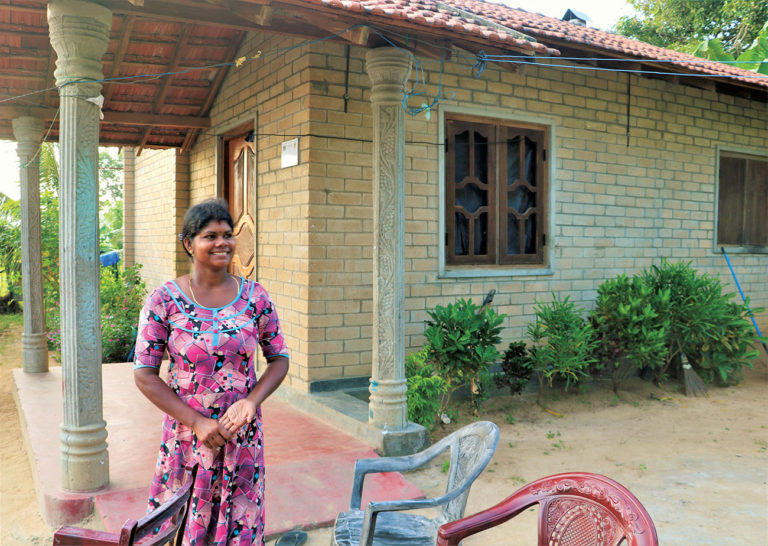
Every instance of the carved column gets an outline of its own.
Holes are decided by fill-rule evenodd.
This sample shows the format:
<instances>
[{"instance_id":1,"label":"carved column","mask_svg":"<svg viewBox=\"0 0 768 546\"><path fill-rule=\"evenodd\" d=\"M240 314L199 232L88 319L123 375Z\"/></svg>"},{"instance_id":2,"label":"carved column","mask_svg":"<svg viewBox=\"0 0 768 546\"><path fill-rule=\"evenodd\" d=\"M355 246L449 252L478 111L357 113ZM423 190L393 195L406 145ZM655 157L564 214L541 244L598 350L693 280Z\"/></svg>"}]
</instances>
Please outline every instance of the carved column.
<instances>
[{"instance_id":1,"label":"carved column","mask_svg":"<svg viewBox=\"0 0 768 546\"><path fill-rule=\"evenodd\" d=\"M13 130L17 143L17 152L20 164L21 198L21 230L23 305L24 330L22 336L22 359L24 372L39 373L48 371L48 357L43 302L40 211L40 199L39 184L40 180L39 161L39 149L43 136L44 128L42 119L29 116L23 116L12 119Z\"/></svg>"},{"instance_id":2,"label":"carved column","mask_svg":"<svg viewBox=\"0 0 768 546\"><path fill-rule=\"evenodd\" d=\"M52 0L48 5L48 19L50 39L57 56L55 75L60 97L60 274L63 388L64 398L63 422L61 426L61 478L64 489L79 491L95 490L109 483L106 423L103 419L102 397L98 222L98 156L100 107L97 103L103 80L101 59L107 48L112 17L110 11L99 4L77 0Z\"/></svg>"},{"instance_id":3,"label":"carved column","mask_svg":"<svg viewBox=\"0 0 768 546\"><path fill-rule=\"evenodd\" d=\"M405 149L404 111L402 106L405 84L411 71L411 57L397 48L380 48L368 51L366 58L366 68L372 83L371 98L373 113L373 194L374 222L373 275L373 341L372 374L370 386L369 423L384 429L401 430L407 426L406 381L404 370L404 239L405 209L404 205L405 183L404 167Z\"/></svg>"}]
</instances>

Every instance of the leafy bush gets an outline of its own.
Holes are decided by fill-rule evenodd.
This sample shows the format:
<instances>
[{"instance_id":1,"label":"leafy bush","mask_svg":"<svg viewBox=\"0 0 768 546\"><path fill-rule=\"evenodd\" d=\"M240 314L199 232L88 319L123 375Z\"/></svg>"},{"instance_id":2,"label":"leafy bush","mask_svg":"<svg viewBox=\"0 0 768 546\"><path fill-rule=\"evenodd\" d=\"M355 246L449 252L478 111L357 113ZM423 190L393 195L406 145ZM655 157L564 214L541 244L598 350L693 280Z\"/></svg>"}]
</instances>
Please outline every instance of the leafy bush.
<instances>
[{"instance_id":1,"label":"leafy bush","mask_svg":"<svg viewBox=\"0 0 768 546\"><path fill-rule=\"evenodd\" d=\"M11 198L0 192L0 295L5 303L0 310L0 313L13 313L18 312L18 304L15 299L21 294L21 241L20 202Z\"/></svg>"},{"instance_id":2,"label":"leafy bush","mask_svg":"<svg viewBox=\"0 0 768 546\"><path fill-rule=\"evenodd\" d=\"M570 301L568 295L562 301L553 293L553 301L549 304L537 302L535 309L536 321L528 325L528 334L532 341L530 352L534 370L539 374L539 398L540 400L546 383L550 387L554 378L559 377L566 381L566 389L587 375L587 370L596 360L593 355L596 342L593 328L584 317L583 310Z\"/></svg>"},{"instance_id":3,"label":"leafy bush","mask_svg":"<svg viewBox=\"0 0 768 546\"><path fill-rule=\"evenodd\" d=\"M502 388L507 387L512 395L520 394L531 378L533 371L533 363L524 341L512 341L504 353L503 358L501 363L502 371L494 376L494 382L497 387Z\"/></svg>"},{"instance_id":4,"label":"leafy bush","mask_svg":"<svg viewBox=\"0 0 768 546\"><path fill-rule=\"evenodd\" d=\"M709 383L717 382L724 386L733 385L739 383L742 377L742 367L745 365L751 368L754 360L759 356L759 352L753 348L753 344L759 340L748 317L748 310L741 304L733 302L725 304L726 312L713 335L714 342L705 343L698 349L686 354L690 363L694 366L705 381Z\"/></svg>"},{"instance_id":5,"label":"leafy bush","mask_svg":"<svg viewBox=\"0 0 768 546\"><path fill-rule=\"evenodd\" d=\"M505 316L497 314L493 309L487 306L480 307L469 300L460 299L455 303L444 306L436 306L434 310L428 311L429 317L425 333L428 349L428 362L432 364L436 373L443 377L449 387L441 404L441 411L446 408L451 394L462 387L469 386L471 402L476 412L483 395L482 386L488 383L482 379L490 365L498 360L501 356L496 346L500 341L501 325Z\"/></svg>"},{"instance_id":6,"label":"leafy bush","mask_svg":"<svg viewBox=\"0 0 768 546\"><path fill-rule=\"evenodd\" d=\"M658 369L664 365L667 350L666 342L670 321L668 312L670 295L670 290L666 288L655 291L639 275L630 278L625 275L620 275L614 279L607 280L598 287L598 296L595 309L589 315L598 337L598 354L601 364L610 367L612 375L614 391L617 391L622 381L638 368L646 368Z\"/></svg>"},{"instance_id":7,"label":"leafy bush","mask_svg":"<svg viewBox=\"0 0 768 546\"><path fill-rule=\"evenodd\" d=\"M671 263L664 260L660 266L654 266L642 274L646 283L656 291L670 290L669 314L670 324L666 340L667 351L664 365L657 378L661 379L672 370L678 371L681 353L685 355L693 367L707 381L711 382L716 378L723 384L731 384L738 381L743 364L750 366L759 353L751 347L758 339L751 326L747 304L732 302L734 294L723 294L720 280L707 274L699 274L687 263Z\"/></svg>"},{"instance_id":8,"label":"leafy bush","mask_svg":"<svg viewBox=\"0 0 768 546\"><path fill-rule=\"evenodd\" d=\"M409 354L406 358L405 371L407 382L407 412L408 420L419 424L429 429L433 426L439 411L442 398L448 389L448 384L442 376L435 375L435 371L428 361L429 347L425 346L418 352Z\"/></svg>"},{"instance_id":9,"label":"leafy bush","mask_svg":"<svg viewBox=\"0 0 768 546\"><path fill-rule=\"evenodd\" d=\"M101 283L100 287L101 303L101 320L102 362L124 362L134 346L137 332L138 319L146 291L145 283L139 275L140 264L121 271L115 267L101 267ZM48 313L49 329L48 342L49 348L61 353L61 344L60 316L57 309Z\"/></svg>"},{"instance_id":10,"label":"leafy bush","mask_svg":"<svg viewBox=\"0 0 768 546\"><path fill-rule=\"evenodd\" d=\"M102 351L104 362L121 362L126 360L127 353L132 350L136 340L139 313L143 305L146 292L146 286L140 275L140 265L135 265L124 269L121 273L115 266L102 268L100 292L101 293Z\"/></svg>"}]
</instances>

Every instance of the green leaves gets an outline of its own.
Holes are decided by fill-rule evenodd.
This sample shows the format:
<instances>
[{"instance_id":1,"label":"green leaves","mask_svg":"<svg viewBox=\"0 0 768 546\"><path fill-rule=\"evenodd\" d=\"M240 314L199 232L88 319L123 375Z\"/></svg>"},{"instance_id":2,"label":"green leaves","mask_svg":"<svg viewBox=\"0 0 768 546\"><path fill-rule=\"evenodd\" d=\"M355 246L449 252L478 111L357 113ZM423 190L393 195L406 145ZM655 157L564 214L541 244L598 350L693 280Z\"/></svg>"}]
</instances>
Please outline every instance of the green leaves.
<instances>
[{"instance_id":1,"label":"green leaves","mask_svg":"<svg viewBox=\"0 0 768 546\"><path fill-rule=\"evenodd\" d=\"M593 329L585 319L583 309L577 306L566 297L562 300L553 292L553 301L549 303L535 303L536 321L528 326L528 334L533 343L530 352L534 370L540 373L539 377L551 385L554 378L559 377L566 381L566 388L586 375L589 368L595 361L593 355L595 344Z\"/></svg>"},{"instance_id":2,"label":"green leaves","mask_svg":"<svg viewBox=\"0 0 768 546\"><path fill-rule=\"evenodd\" d=\"M590 318L600 342L597 353L602 366L611 366L614 391L618 389L622 380L634 369L641 367L660 368L664 363L667 350L666 339L669 322L667 311L669 299L669 290L655 291L640 275L630 278L625 275L621 275L613 279L606 280L598 288L598 296L595 309L591 314Z\"/></svg>"},{"instance_id":3,"label":"green leaves","mask_svg":"<svg viewBox=\"0 0 768 546\"><path fill-rule=\"evenodd\" d=\"M719 379L724 385L738 382L743 365L751 366L758 353L751 348L758 339L751 326L747 304L735 303L733 294L724 294L719 279L706 274L699 274L687 263L671 263L663 260L661 264L641 273L646 283L656 291L668 291L670 295L665 314L670 318L665 341L666 348L665 369L676 363L683 352L707 383Z\"/></svg>"},{"instance_id":4,"label":"green leaves","mask_svg":"<svg viewBox=\"0 0 768 546\"><path fill-rule=\"evenodd\" d=\"M471 385L470 392L472 403L476 408L482 395L481 376L491 364L497 361L501 356L495 346L501 342L501 326L506 315L500 315L489 307L480 307L470 300L460 299L456 302L443 306L439 305L427 312L430 318L426 323L425 335L428 349L428 362L434 366L434 372L444 378L448 387L447 394L467 385ZM445 409L449 397L444 395L441 409Z\"/></svg>"},{"instance_id":5,"label":"green leaves","mask_svg":"<svg viewBox=\"0 0 768 546\"><path fill-rule=\"evenodd\" d=\"M717 38L710 38L693 45L697 46L691 52L698 57L720 62L733 63L740 68L762 74L768 74L768 23L767 21L756 37L748 47L735 60L734 55L727 51L721 40Z\"/></svg>"},{"instance_id":6,"label":"green leaves","mask_svg":"<svg viewBox=\"0 0 768 546\"><path fill-rule=\"evenodd\" d=\"M648 43L681 51L690 51L696 48L690 46L706 40L717 39L724 50L737 58L752 43L768 19L768 3L751 0L629 0L639 15L621 18L615 28L619 34Z\"/></svg>"}]
</instances>

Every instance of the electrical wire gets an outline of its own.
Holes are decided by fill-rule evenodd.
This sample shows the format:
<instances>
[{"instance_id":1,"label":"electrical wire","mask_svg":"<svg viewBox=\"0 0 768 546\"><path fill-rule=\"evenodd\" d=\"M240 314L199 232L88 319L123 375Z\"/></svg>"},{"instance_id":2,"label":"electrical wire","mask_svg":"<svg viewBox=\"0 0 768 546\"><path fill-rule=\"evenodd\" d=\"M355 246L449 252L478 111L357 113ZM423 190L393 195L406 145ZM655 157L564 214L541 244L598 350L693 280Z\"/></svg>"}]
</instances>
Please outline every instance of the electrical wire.
<instances>
[{"instance_id":1,"label":"electrical wire","mask_svg":"<svg viewBox=\"0 0 768 546\"><path fill-rule=\"evenodd\" d=\"M420 89L428 87L424 67L426 63L389 37L394 36L407 44L411 36L389 30L385 33L371 25L357 24L321 38L303 41L294 45L265 52L258 50L253 54L239 57L233 61L186 68L177 71L105 78L98 80L89 79L68 81L58 87L52 87L0 99L0 103L17 100L80 83L109 83L118 82L129 84L184 74L196 71L230 67L240 68L247 63L284 54L294 50L340 37L356 29L365 27L380 37L389 45L409 56L414 64L415 81L409 90L405 91L402 103L403 110L413 117L425 111L427 116L445 95L442 80L447 52L451 54L451 58L471 71L475 78L479 78L486 69L488 62L505 63L553 68L645 75L691 77L768 80L768 75L758 74L738 74L686 73L667 71L561 64L565 61L580 62L607 62L614 63L629 62L695 64L738 64L747 61L726 61L666 59L662 58L630 59L587 58L575 57L538 57L530 55L509 55L487 54L482 50L471 56L457 51L453 46L445 46L438 43L429 45L441 51L436 95L429 102L425 102L419 107L413 107L408 102L415 97L424 96L428 101L426 91ZM372 139L361 139L309 133L299 134L260 133L259 136L278 136L284 138L308 137L338 139L371 143ZM442 147L445 143L406 140L405 144L430 145ZM59 113L58 109L43 140L48 137ZM210 136L213 132L199 130L199 134Z\"/></svg>"}]
</instances>

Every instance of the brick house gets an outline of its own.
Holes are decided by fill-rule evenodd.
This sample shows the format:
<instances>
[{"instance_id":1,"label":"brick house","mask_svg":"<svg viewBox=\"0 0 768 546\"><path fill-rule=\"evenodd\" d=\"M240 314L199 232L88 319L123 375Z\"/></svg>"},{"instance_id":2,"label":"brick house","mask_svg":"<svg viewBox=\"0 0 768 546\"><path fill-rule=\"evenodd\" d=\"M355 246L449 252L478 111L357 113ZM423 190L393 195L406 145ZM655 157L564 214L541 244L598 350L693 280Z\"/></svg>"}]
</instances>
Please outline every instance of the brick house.
<instances>
[{"instance_id":1,"label":"brick house","mask_svg":"<svg viewBox=\"0 0 768 546\"><path fill-rule=\"evenodd\" d=\"M720 246L726 246L745 292L756 306L768 306L768 81L761 76L567 22L477 0L232 0L146 0L17 0L0 8L0 45L9 51L0 74L0 93L15 100L0 104L0 138L16 138L22 160L22 195L32 219L35 206L35 149L42 138L61 142L62 244L72 251L62 265L63 368L66 382L64 430L94 447L86 459L64 448L66 489L94 489L103 485L104 432L99 393L98 309L98 249L94 246L97 179L93 158L99 144L123 146L125 154L125 263L140 263L150 287L187 272L188 262L175 236L188 206L214 195L228 199L237 219L238 252L236 270L264 283L277 305L292 354L288 385L306 393L371 383L370 423L387 431L405 428L404 356L421 346L426 310L464 296L478 300L495 288L494 308L506 315L504 343L523 338L536 300L549 300L553 291L589 309L601 282L620 273L633 273L664 258L685 261L732 284ZM25 360L45 362L40 303L26 302L33 319L25 323ZM35 222L25 222L30 231L24 278L35 282Z\"/></svg>"},{"instance_id":2,"label":"brick house","mask_svg":"<svg viewBox=\"0 0 768 546\"><path fill-rule=\"evenodd\" d=\"M597 63L597 68L612 67L631 71L589 70L589 62L531 63L487 63L480 75L471 70L478 57L455 48L451 60L422 59L426 85L419 87L414 70L406 85L426 94L409 100L411 108L434 99L440 85L443 93L429 114L405 115L405 301L405 351L421 347L426 310L464 296L479 301L491 289L498 290L493 306L507 315L504 342L523 338L536 300L549 300L553 291L589 308L601 281L623 272L632 273L666 258L692 262L697 269L720 275L729 284L728 268L717 246L731 242L742 285L755 305L766 305L768 232L764 213L768 208L768 133L765 80L748 96L732 94L703 77L672 75L669 64L645 64L644 58L685 59L683 55L569 23L508 8L464 2L485 16L492 9L493 21L527 33L546 44L551 34L560 36L553 47L595 57L637 55L633 63ZM185 208L207 197L229 195L218 163L233 128L254 132L255 275L275 297L292 351L290 385L303 390L323 390L328 380L370 378L372 354L373 120L364 47L333 41L302 45L302 39L248 34L236 56L262 51L262 58L231 70L212 108L211 126L188 152L145 150L135 159L133 179L126 188L126 259L141 264L149 286L187 272L187 260L174 236ZM754 248L738 245L740 235L723 231L732 180L720 177L732 162L755 166L763 177L739 217L750 229ZM453 210L465 199L491 204L486 217L464 213L488 232L473 244L469 220L457 227ZM535 157L536 174L529 187L508 192L519 209L505 210L505 170L531 168L528 157ZM465 163L487 141L501 143L484 158L483 176ZM298 138L298 165L281 167L282 143ZM450 181L476 175L482 184L452 191ZM535 206L534 220L511 221L511 217ZM668 73L640 75L632 71Z\"/></svg>"}]
</instances>

